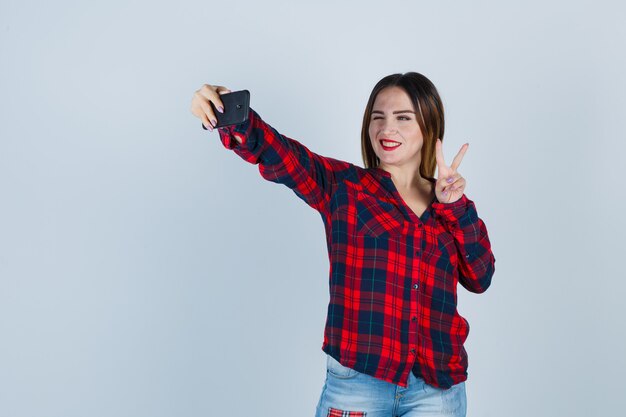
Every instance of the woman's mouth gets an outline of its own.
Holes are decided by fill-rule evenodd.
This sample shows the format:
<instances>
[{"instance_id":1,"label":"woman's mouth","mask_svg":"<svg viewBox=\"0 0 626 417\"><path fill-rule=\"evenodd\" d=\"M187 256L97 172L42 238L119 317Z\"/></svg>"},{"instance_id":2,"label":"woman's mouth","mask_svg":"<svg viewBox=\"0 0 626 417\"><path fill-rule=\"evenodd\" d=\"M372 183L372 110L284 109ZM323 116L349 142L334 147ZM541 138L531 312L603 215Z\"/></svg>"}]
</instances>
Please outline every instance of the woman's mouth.
<instances>
[{"instance_id":1,"label":"woman's mouth","mask_svg":"<svg viewBox=\"0 0 626 417\"><path fill-rule=\"evenodd\" d=\"M387 140L379 140L379 142L384 150L387 151L391 151L400 146L402 144L401 143L393 141Z\"/></svg>"}]
</instances>

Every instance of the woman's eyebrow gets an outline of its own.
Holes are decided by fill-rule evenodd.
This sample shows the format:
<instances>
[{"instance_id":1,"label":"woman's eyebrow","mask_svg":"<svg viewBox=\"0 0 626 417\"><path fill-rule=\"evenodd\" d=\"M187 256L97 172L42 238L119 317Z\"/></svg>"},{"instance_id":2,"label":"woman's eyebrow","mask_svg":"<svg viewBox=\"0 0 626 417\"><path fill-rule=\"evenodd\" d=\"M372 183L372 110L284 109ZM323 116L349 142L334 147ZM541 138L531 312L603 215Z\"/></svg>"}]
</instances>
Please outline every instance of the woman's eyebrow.
<instances>
[{"instance_id":1,"label":"woman's eyebrow","mask_svg":"<svg viewBox=\"0 0 626 417\"><path fill-rule=\"evenodd\" d=\"M394 111L393 114L408 113L416 114L416 112L409 110L401 110L399 111ZM380 114L384 114L384 112L382 111L374 110L373 109L372 114L376 113Z\"/></svg>"}]
</instances>

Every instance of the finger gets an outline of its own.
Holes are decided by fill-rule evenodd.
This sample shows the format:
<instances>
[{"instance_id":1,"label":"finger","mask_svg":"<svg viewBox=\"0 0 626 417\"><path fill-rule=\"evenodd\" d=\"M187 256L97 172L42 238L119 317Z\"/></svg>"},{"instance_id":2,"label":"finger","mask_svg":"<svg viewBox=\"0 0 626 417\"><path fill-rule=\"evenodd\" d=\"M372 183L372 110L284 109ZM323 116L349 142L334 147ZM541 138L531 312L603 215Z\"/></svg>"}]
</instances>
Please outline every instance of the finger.
<instances>
[{"instance_id":1,"label":"finger","mask_svg":"<svg viewBox=\"0 0 626 417\"><path fill-rule=\"evenodd\" d=\"M192 102L192 113L198 117L202 119L204 114L210 119L214 119L214 114L213 110L209 104L209 99L211 92L203 86L203 87L195 92Z\"/></svg>"},{"instance_id":2,"label":"finger","mask_svg":"<svg viewBox=\"0 0 626 417\"><path fill-rule=\"evenodd\" d=\"M219 95L227 94L232 92L231 90L223 86L215 86L217 87L216 91L217 91Z\"/></svg>"},{"instance_id":3,"label":"finger","mask_svg":"<svg viewBox=\"0 0 626 417\"><path fill-rule=\"evenodd\" d=\"M461 179L461 175L454 171L450 170L448 175L449 176L445 177L445 184L447 185L451 185L456 182L460 177Z\"/></svg>"},{"instance_id":4,"label":"finger","mask_svg":"<svg viewBox=\"0 0 626 417\"><path fill-rule=\"evenodd\" d=\"M444 165L438 167L438 174L436 182L442 189L450 185L460 177L460 175Z\"/></svg>"},{"instance_id":5,"label":"finger","mask_svg":"<svg viewBox=\"0 0 626 417\"><path fill-rule=\"evenodd\" d=\"M199 91L202 96L206 99L210 101L217 111L223 113L224 105L217 91L218 88L226 88L222 86L216 86L205 84Z\"/></svg>"},{"instance_id":6,"label":"finger","mask_svg":"<svg viewBox=\"0 0 626 417\"><path fill-rule=\"evenodd\" d=\"M445 169L446 167L443 153L442 148L442 141L438 138L437 137L435 146L436 148L436 159L437 165L439 169L439 172L446 171Z\"/></svg>"},{"instance_id":7,"label":"finger","mask_svg":"<svg viewBox=\"0 0 626 417\"><path fill-rule=\"evenodd\" d=\"M469 144L470 143L465 143L461 148L457 155L455 157L451 165L451 169L455 171L456 171L461 162L464 155L468 148Z\"/></svg>"},{"instance_id":8,"label":"finger","mask_svg":"<svg viewBox=\"0 0 626 417\"><path fill-rule=\"evenodd\" d=\"M203 101L199 102L202 109L203 123L206 119L206 122L208 122L207 127L211 126L212 128L216 126L217 122L217 120L213 110L209 104L208 103L208 102L203 100Z\"/></svg>"},{"instance_id":9,"label":"finger","mask_svg":"<svg viewBox=\"0 0 626 417\"><path fill-rule=\"evenodd\" d=\"M191 111L193 115L201 119L203 128L206 130L213 130L213 124L209 120L207 115L202 105L209 106L202 101L198 101L194 100Z\"/></svg>"},{"instance_id":10,"label":"finger","mask_svg":"<svg viewBox=\"0 0 626 417\"><path fill-rule=\"evenodd\" d=\"M444 191L449 191L449 189L451 185L446 181L447 177L443 177L438 180L437 179L436 187L439 191L441 193Z\"/></svg>"},{"instance_id":11,"label":"finger","mask_svg":"<svg viewBox=\"0 0 626 417\"><path fill-rule=\"evenodd\" d=\"M459 178L457 181L451 184L445 186L445 188L441 190L442 194L445 192L446 194L447 195L451 193L463 193L465 188L466 184L465 180L463 178Z\"/></svg>"},{"instance_id":12,"label":"finger","mask_svg":"<svg viewBox=\"0 0 626 417\"><path fill-rule=\"evenodd\" d=\"M450 174L441 178L437 180L437 185L441 191L441 192L446 191L450 191L455 188L458 188L461 183L462 177L457 173L450 171Z\"/></svg>"},{"instance_id":13,"label":"finger","mask_svg":"<svg viewBox=\"0 0 626 417\"><path fill-rule=\"evenodd\" d=\"M450 185L450 190L452 191L461 190L465 188L466 182L464 178L462 177L461 177L451 184Z\"/></svg>"},{"instance_id":14,"label":"finger","mask_svg":"<svg viewBox=\"0 0 626 417\"><path fill-rule=\"evenodd\" d=\"M227 94L232 92L231 90L223 86L216 86L216 91L220 96L224 94ZM220 104L217 106L217 110L221 112L222 114L225 110L225 106L222 101L221 98L218 98Z\"/></svg>"},{"instance_id":15,"label":"finger","mask_svg":"<svg viewBox=\"0 0 626 417\"><path fill-rule=\"evenodd\" d=\"M206 115L203 114L201 118L204 129L207 130L212 131L213 129L213 127L206 116Z\"/></svg>"}]
</instances>

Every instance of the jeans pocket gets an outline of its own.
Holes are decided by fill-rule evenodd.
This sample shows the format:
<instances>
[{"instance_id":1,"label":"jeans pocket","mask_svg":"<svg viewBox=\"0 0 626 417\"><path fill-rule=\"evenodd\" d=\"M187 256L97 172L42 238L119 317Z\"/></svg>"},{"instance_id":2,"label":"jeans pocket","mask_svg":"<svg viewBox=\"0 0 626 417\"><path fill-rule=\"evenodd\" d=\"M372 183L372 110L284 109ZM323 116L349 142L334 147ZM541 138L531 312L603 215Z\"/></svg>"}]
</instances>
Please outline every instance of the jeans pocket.
<instances>
[{"instance_id":1,"label":"jeans pocket","mask_svg":"<svg viewBox=\"0 0 626 417\"><path fill-rule=\"evenodd\" d=\"M454 413L455 416L465 416L466 412L466 398L465 381L454 385L447 389L441 389L442 403L442 411L448 413Z\"/></svg>"},{"instance_id":2,"label":"jeans pocket","mask_svg":"<svg viewBox=\"0 0 626 417\"><path fill-rule=\"evenodd\" d=\"M328 374L332 376L337 378L344 379L354 378L359 373L355 370L350 368L343 365L331 356L327 354L327 368Z\"/></svg>"}]
</instances>

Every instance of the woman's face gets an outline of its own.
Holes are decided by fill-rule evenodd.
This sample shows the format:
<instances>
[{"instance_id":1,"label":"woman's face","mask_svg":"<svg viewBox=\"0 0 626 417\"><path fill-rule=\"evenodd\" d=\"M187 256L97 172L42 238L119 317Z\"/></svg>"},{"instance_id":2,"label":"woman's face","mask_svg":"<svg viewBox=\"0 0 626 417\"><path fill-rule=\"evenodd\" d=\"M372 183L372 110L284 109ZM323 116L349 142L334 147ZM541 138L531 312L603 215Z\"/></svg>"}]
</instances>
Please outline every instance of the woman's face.
<instances>
[{"instance_id":1,"label":"woman's face","mask_svg":"<svg viewBox=\"0 0 626 417\"><path fill-rule=\"evenodd\" d=\"M406 166L412 169L418 169L421 161L421 150L423 143L423 136L417 121L416 114L408 94L400 87L395 86L385 88L379 92L375 100L368 130L372 146L380 161L380 167L391 165L400 167ZM385 142L384 138L392 142Z\"/></svg>"}]
</instances>

